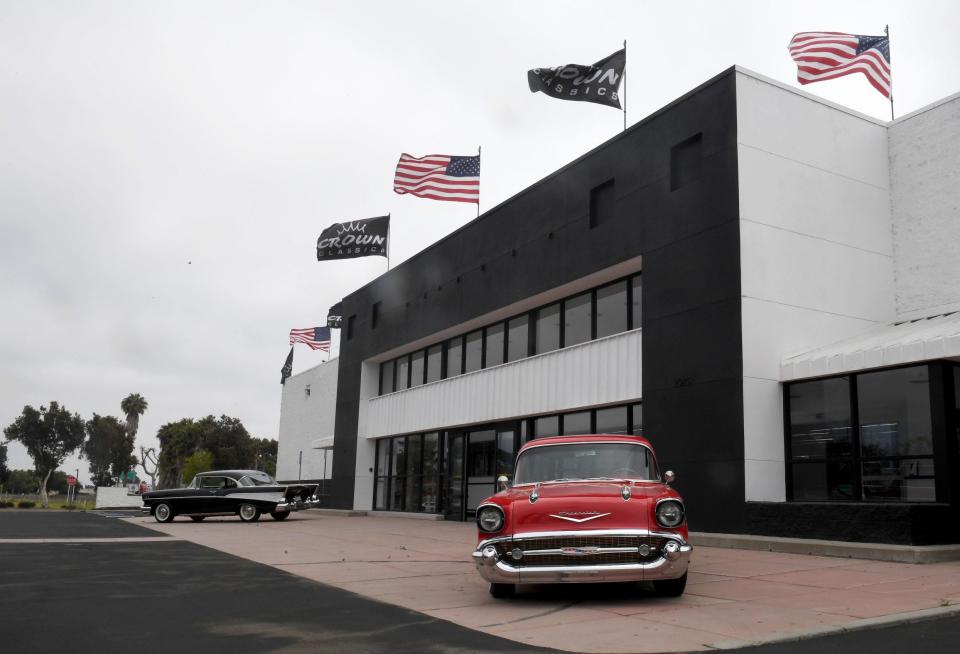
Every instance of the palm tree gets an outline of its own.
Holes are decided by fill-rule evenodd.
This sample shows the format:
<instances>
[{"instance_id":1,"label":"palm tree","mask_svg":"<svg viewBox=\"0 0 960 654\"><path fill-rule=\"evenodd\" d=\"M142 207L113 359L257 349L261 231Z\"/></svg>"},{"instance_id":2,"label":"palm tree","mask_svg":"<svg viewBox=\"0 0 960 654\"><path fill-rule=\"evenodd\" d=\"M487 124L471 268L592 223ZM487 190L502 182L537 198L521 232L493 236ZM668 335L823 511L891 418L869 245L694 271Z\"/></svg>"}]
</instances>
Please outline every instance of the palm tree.
<instances>
[{"instance_id":1,"label":"palm tree","mask_svg":"<svg viewBox=\"0 0 960 654\"><path fill-rule=\"evenodd\" d=\"M139 417L144 414L148 406L148 402L138 393L132 393L122 400L121 405L121 409L126 417L126 430L128 435L135 438L139 425Z\"/></svg>"}]
</instances>

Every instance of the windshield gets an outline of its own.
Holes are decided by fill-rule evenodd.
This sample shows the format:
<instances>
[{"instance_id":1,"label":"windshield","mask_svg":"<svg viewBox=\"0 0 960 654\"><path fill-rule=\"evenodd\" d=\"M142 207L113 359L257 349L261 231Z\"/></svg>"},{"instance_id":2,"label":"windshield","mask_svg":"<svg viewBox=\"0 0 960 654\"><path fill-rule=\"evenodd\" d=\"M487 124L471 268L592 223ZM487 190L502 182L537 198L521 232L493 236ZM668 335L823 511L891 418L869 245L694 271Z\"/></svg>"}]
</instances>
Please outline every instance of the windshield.
<instances>
[{"instance_id":1,"label":"windshield","mask_svg":"<svg viewBox=\"0 0 960 654\"><path fill-rule=\"evenodd\" d=\"M642 445L622 442L614 443L593 442L549 445L535 447L521 453L517 461L514 483L521 484L553 481L595 479L627 479L646 480L657 479L658 475L653 458L648 448Z\"/></svg>"},{"instance_id":2,"label":"windshield","mask_svg":"<svg viewBox=\"0 0 960 654\"><path fill-rule=\"evenodd\" d=\"M274 479L267 474L262 472L257 472L242 477L239 481L240 484L244 486L261 486L276 485Z\"/></svg>"}]
</instances>

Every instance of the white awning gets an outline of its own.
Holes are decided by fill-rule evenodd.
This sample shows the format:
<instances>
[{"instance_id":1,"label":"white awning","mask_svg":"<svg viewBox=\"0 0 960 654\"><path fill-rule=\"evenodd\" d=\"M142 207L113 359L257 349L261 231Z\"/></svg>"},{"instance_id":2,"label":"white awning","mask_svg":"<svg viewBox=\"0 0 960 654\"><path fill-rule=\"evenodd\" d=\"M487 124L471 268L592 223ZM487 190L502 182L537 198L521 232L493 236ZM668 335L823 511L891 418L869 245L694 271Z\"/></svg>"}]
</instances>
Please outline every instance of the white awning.
<instances>
[{"instance_id":1,"label":"white awning","mask_svg":"<svg viewBox=\"0 0 960 654\"><path fill-rule=\"evenodd\" d=\"M787 381L830 375L875 368L948 358L960 358L960 311L949 314L880 326L857 336L801 354L784 358L781 362L781 381Z\"/></svg>"},{"instance_id":2,"label":"white awning","mask_svg":"<svg viewBox=\"0 0 960 654\"><path fill-rule=\"evenodd\" d=\"M311 442L311 448L314 449L328 450L332 450L334 446L334 436L328 436L315 439Z\"/></svg>"}]
</instances>

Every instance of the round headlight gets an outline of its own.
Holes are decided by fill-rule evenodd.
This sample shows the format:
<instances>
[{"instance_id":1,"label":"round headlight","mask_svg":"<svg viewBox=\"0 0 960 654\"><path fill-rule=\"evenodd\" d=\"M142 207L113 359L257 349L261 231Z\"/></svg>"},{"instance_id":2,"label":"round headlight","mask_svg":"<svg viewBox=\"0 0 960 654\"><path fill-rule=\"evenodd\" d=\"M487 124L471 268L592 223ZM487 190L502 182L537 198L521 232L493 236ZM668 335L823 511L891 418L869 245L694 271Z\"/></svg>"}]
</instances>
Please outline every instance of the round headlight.
<instances>
[{"instance_id":1,"label":"round headlight","mask_svg":"<svg viewBox=\"0 0 960 654\"><path fill-rule=\"evenodd\" d=\"M502 510L495 506L485 506L478 511L477 516L477 522L479 529L485 532L495 532L501 530L504 524L504 516Z\"/></svg>"},{"instance_id":2,"label":"round headlight","mask_svg":"<svg viewBox=\"0 0 960 654\"><path fill-rule=\"evenodd\" d=\"M684 517L684 509L680 502L673 500L668 500L660 503L656 509L656 517L659 524L664 527L672 528L682 524Z\"/></svg>"}]
</instances>

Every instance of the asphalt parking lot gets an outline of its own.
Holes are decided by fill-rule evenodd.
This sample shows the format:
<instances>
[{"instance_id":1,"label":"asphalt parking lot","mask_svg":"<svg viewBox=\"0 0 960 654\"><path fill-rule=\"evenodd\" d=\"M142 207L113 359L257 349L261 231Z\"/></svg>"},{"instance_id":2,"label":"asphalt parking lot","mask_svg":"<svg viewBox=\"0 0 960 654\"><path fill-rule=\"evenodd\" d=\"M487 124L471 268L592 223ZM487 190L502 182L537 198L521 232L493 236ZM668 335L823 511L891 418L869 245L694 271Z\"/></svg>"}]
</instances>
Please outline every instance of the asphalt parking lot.
<instances>
[{"instance_id":1,"label":"asphalt parking lot","mask_svg":"<svg viewBox=\"0 0 960 654\"><path fill-rule=\"evenodd\" d=\"M68 650L75 652L131 651L140 653L197 652L528 652L543 651L319 583L116 519L91 513L2 510L0 520L0 650L11 653Z\"/></svg>"}]
</instances>

